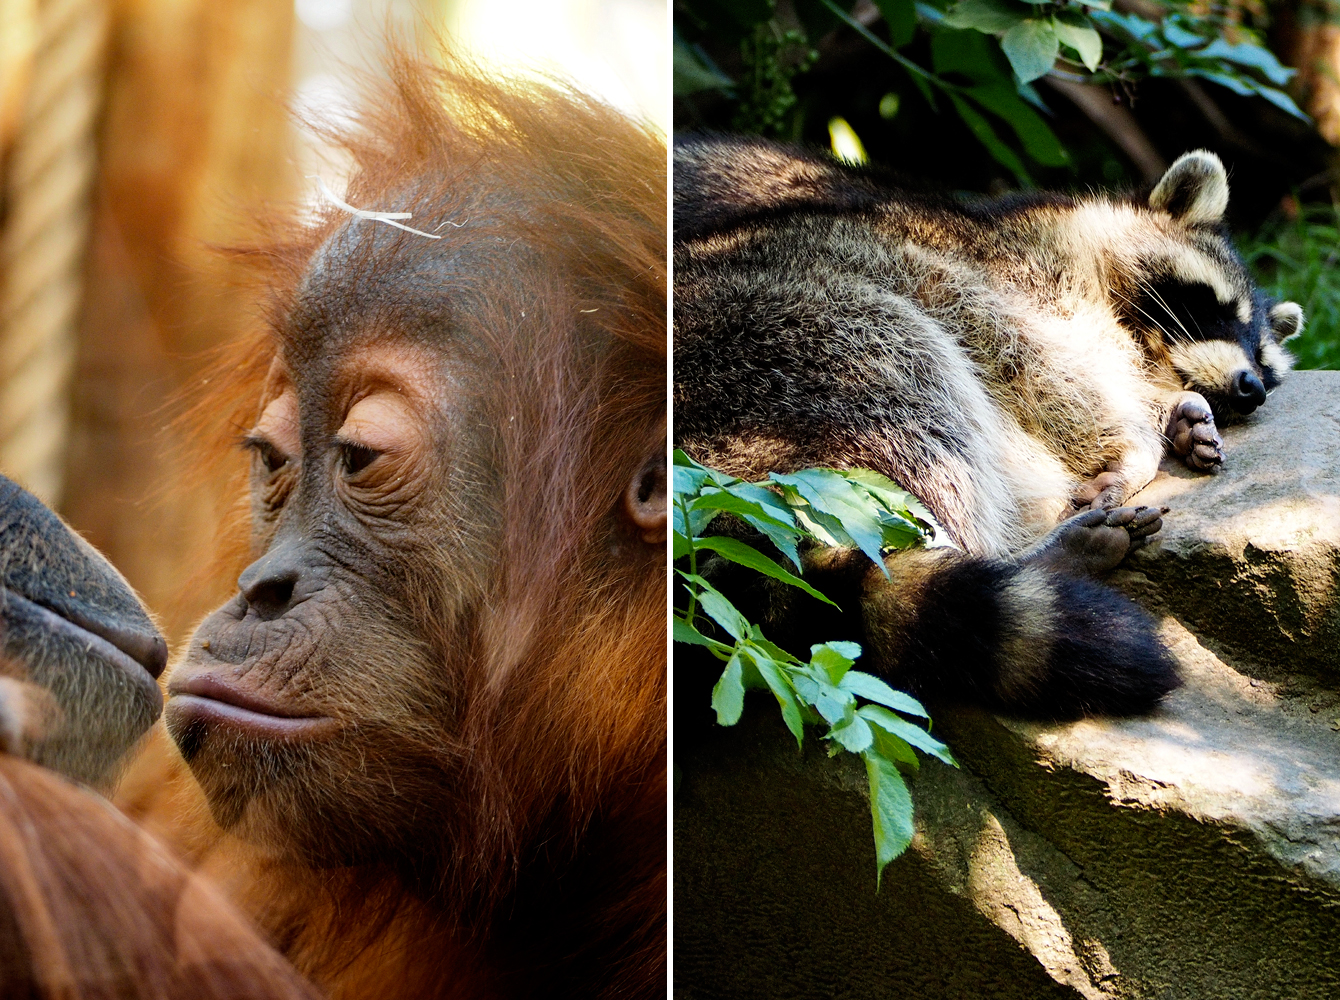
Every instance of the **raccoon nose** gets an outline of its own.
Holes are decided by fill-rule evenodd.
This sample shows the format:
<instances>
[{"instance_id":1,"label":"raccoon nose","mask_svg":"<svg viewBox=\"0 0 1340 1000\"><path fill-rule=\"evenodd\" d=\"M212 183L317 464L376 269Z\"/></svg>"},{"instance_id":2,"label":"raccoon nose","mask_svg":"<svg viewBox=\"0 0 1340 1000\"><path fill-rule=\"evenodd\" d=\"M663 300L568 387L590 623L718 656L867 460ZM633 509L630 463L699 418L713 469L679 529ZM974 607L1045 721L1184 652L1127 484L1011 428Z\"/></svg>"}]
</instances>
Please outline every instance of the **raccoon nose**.
<instances>
[{"instance_id":1,"label":"raccoon nose","mask_svg":"<svg viewBox=\"0 0 1340 1000\"><path fill-rule=\"evenodd\" d=\"M1241 414L1249 414L1266 401L1266 390L1259 378L1251 370L1244 370L1238 374L1233 383L1229 396L1229 401L1235 411Z\"/></svg>"}]
</instances>

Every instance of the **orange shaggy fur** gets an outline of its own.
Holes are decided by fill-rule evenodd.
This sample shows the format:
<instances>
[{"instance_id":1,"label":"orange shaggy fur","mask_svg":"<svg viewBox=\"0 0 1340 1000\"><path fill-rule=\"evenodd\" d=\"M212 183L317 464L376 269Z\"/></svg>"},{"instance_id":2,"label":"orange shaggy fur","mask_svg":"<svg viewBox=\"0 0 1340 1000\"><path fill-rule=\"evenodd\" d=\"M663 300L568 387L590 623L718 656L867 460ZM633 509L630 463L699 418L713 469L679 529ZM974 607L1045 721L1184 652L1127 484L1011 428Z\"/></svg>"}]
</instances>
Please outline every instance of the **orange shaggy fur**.
<instances>
[{"instance_id":1,"label":"orange shaggy fur","mask_svg":"<svg viewBox=\"0 0 1340 1000\"><path fill-rule=\"evenodd\" d=\"M339 137L357 164L345 200L362 208L414 211L410 225L431 231L440 224L456 252L496 253L501 241L518 242L557 264L565 284L496 294L489 289L452 289L470 308L469 327L491 350L500 382L496 409L507 494L500 562L487 612L450 664L461 690L461 717L441 729L442 750L463 761L458 815L442 816L443 843L424 846L446 860L430 891L373 867L313 871L286 856L279 845L243 844L214 826L187 768L159 727L121 789L121 807L222 887L301 971L333 996L660 996L665 975L665 585L663 556L611 560L601 527L621 501L629 453L654 448L665 430L666 163L663 142L602 104L550 83L498 83L465 68L439 69L397 56L389 86L371 101L359 127ZM261 247L235 251L256 260L273 323L221 360L191 418L216 448L226 448L259 414L267 371L282 347L280 318L314 251L348 216L332 209L313 224L270 235ZM216 571L230 581L255 555L241 518L228 528ZM577 315L576 324L520 325L515 314L520 293L538 316ZM610 337L604 357L582 354L594 331ZM375 259L351 265L376 270Z\"/></svg>"}]
</instances>

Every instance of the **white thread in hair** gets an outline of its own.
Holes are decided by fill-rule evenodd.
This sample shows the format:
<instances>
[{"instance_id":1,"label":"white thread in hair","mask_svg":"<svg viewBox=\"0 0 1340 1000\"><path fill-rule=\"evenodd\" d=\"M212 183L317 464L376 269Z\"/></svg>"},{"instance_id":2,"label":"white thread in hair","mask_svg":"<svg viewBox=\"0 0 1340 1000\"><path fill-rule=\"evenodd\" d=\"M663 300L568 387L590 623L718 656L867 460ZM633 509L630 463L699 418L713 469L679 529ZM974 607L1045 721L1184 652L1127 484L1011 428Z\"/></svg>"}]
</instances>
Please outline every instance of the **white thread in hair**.
<instances>
[{"instance_id":1,"label":"white thread in hair","mask_svg":"<svg viewBox=\"0 0 1340 1000\"><path fill-rule=\"evenodd\" d=\"M336 206L355 217L381 222L420 236L431 239L442 239L441 235L432 234L404 225L396 220L413 218L410 212L385 212L357 209L341 199L329 188L321 177L316 176L318 187L323 196ZM458 227L465 225L452 223Z\"/></svg>"}]
</instances>

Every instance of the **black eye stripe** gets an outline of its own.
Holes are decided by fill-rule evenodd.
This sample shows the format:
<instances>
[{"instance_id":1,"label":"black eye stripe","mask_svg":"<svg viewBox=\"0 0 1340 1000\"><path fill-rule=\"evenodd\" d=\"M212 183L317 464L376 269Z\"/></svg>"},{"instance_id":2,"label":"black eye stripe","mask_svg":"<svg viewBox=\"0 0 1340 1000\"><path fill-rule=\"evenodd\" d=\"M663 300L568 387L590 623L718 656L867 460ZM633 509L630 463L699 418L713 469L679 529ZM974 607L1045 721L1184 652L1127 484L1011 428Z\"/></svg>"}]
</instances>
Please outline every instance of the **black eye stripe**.
<instances>
[{"instance_id":1,"label":"black eye stripe","mask_svg":"<svg viewBox=\"0 0 1340 1000\"><path fill-rule=\"evenodd\" d=\"M1169 340L1197 341L1214 339L1238 341L1240 323L1234 303L1220 303L1214 290L1207 284L1183 282L1172 278L1164 278L1144 284L1136 289L1130 301L1122 311L1127 320L1137 326L1161 328Z\"/></svg>"}]
</instances>

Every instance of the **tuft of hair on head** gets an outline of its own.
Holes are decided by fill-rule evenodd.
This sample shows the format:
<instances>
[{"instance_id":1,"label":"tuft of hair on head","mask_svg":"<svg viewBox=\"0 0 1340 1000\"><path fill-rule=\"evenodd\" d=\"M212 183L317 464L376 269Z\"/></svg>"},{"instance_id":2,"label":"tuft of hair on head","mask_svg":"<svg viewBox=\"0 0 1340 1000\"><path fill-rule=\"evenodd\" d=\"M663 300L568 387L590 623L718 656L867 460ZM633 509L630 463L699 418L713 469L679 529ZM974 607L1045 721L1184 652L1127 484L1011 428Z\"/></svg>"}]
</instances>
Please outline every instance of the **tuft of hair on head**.
<instances>
[{"instance_id":1,"label":"tuft of hair on head","mask_svg":"<svg viewBox=\"0 0 1340 1000\"><path fill-rule=\"evenodd\" d=\"M1222 222L1227 208L1229 195L1227 174L1221 160L1215 153L1202 149L1186 153L1179 157L1165 173L1149 196L1149 208L1167 212L1173 220L1188 225L1218 224Z\"/></svg>"}]
</instances>

